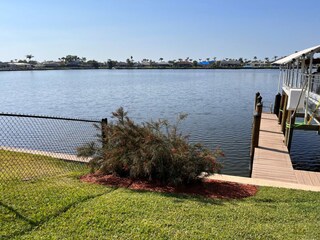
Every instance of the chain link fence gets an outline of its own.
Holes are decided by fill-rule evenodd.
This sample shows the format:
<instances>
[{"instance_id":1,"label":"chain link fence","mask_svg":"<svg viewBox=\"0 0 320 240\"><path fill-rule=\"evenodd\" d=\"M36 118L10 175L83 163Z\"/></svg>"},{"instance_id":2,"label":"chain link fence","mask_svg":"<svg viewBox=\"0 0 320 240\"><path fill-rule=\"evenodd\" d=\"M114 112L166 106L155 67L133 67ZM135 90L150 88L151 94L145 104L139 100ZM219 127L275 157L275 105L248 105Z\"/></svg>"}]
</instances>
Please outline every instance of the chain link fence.
<instances>
[{"instance_id":1,"label":"chain link fence","mask_svg":"<svg viewBox=\"0 0 320 240\"><path fill-rule=\"evenodd\" d=\"M76 171L83 171L86 167L88 160L77 157L77 148L89 142L96 141L98 132L93 124L100 124L100 121L77 119L27 115L7 114L1 113L0 118L0 185L5 185L9 181L33 181L49 177L52 177Z\"/></svg>"},{"instance_id":2,"label":"chain link fence","mask_svg":"<svg viewBox=\"0 0 320 240\"><path fill-rule=\"evenodd\" d=\"M0 113L0 235L0 239L17 239L53 218L57 217L73 206L96 196L103 194L106 190L81 182L79 178L90 171L87 159L77 157L77 148L91 142L99 143L97 135L102 134L97 126L101 127L101 121L41 116L10 114Z\"/></svg>"}]
</instances>

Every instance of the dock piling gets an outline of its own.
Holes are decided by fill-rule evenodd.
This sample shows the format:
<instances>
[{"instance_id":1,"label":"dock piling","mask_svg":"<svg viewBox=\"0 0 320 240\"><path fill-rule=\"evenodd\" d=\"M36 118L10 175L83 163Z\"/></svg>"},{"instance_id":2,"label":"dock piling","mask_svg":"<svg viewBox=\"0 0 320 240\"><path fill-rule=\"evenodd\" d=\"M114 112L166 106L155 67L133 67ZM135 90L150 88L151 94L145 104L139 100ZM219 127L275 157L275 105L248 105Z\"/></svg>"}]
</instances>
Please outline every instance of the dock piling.
<instances>
[{"instance_id":1,"label":"dock piling","mask_svg":"<svg viewBox=\"0 0 320 240\"><path fill-rule=\"evenodd\" d=\"M282 93L280 103L278 118L278 123L281 124L283 112L284 107L285 93L283 90Z\"/></svg>"},{"instance_id":2,"label":"dock piling","mask_svg":"<svg viewBox=\"0 0 320 240\"><path fill-rule=\"evenodd\" d=\"M257 98L257 101L255 107L256 108L259 103L262 105L262 97L260 94Z\"/></svg>"},{"instance_id":3,"label":"dock piling","mask_svg":"<svg viewBox=\"0 0 320 240\"><path fill-rule=\"evenodd\" d=\"M285 144L287 147L289 152L290 152L291 146L293 135L295 120L296 117L293 111L289 111L288 114L286 126L285 137Z\"/></svg>"},{"instance_id":4,"label":"dock piling","mask_svg":"<svg viewBox=\"0 0 320 240\"><path fill-rule=\"evenodd\" d=\"M282 110L281 123L281 129L283 133L285 133L286 125L287 118L288 114L288 111L286 106L287 106L288 97L285 93L284 96L284 102Z\"/></svg>"},{"instance_id":5,"label":"dock piling","mask_svg":"<svg viewBox=\"0 0 320 240\"><path fill-rule=\"evenodd\" d=\"M255 110L256 108L256 106L258 102L258 97L260 96L260 92L257 92L255 95L254 108Z\"/></svg>"},{"instance_id":6,"label":"dock piling","mask_svg":"<svg viewBox=\"0 0 320 240\"><path fill-rule=\"evenodd\" d=\"M279 112L281 99L281 95L279 92L275 97L274 107L273 112L275 114L278 116L279 116Z\"/></svg>"},{"instance_id":7,"label":"dock piling","mask_svg":"<svg viewBox=\"0 0 320 240\"><path fill-rule=\"evenodd\" d=\"M262 105L261 103L257 103L256 108L256 112L254 113L253 120L252 133L251 144L250 155L251 161L250 172L252 172L252 168L254 155L254 151L257 146L258 148L259 142L259 137L261 120L262 110Z\"/></svg>"}]
</instances>

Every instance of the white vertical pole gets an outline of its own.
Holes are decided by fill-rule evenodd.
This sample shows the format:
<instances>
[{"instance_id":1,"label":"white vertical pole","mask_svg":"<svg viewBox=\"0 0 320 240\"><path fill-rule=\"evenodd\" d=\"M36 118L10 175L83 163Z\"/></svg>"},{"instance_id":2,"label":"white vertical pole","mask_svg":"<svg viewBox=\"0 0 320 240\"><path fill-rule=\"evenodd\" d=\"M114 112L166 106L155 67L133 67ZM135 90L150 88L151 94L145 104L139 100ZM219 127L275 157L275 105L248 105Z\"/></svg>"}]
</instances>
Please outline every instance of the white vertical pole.
<instances>
[{"instance_id":1,"label":"white vertical pole","mask_svg":"<svg viewBox=\"0 0 320 240\"><path fill-rule=\"evenodd\" d=\"M303 56L301 68L301 73L300 84L300 88L302 87L305 80L305 76L304 78L305 74L305 56Z\"/></svg>"},{"instance_id":2,"label":"white vertical pole","mask_svg":"<svg viewBox=\"0 0 320 240\"><path fill-rule=\"evenodd\" d=\"M278 83L278 93L280 93L280 85L283 73L281 66L280 64L280 71Z\"/></svg>"},{"instance_id":3,"label":"white vertical pole","mask_svg":"<svg viewBox=\"0 0 320 240\"><path fill-rule=\"evenodd\" d=\"M292 70L293 66L292 68L292 63L290 63L289 68L289 74L288 78L289 82L288 80L290 88L292 88Z\"/></svg>"},{"instance_id":4,"label":"white vertical pole","mask_svg":"<svg viewBox=\"0 0 320 240\"><path fill-rule=\"evenodd\" d=\"M286 80L286 85L289 86L289 80L288 82L289 76L289 65L290 65L288 62L286 70L285 82Z\"/></svg>"},{"instance_id":5,"label":"white vertical pole","mask_svg":"<svg viewBox=\"0 0 320 240\"><path fill-rule=\"evenodd\" d=\"M296 62L297 66L296 71L296 77L295 82L296 88L299 88L298 80L299 78L299 65L300 61L298 59Z\"/></svg>"},{"instance_id":6,"label":"white vertical pole","mask_svg":"<svg viewBox=\"0 0 320 240\"><path fill-rule=\"evenodd\" d=\"M310 97L309 91L310 93L310 88L312 73L313 57L314 53L311 53L310 56L309 70L308 75L308 82L307 87L306 102L305 113L304 122L307 123L308 121L307 117L308 115L309 95Z\"/></svg>"},{"instance_id":7,"label":"white vertical pole","mask_svg":"<svg viewBox=\"0 0 320 240\"><path fill-rule=\"evenodd\" d=\"M292 77L291 75L292 81L292 85L294 89L295 87L295 62L293 62L292 65Z\"/></svg>"}]
</instances>

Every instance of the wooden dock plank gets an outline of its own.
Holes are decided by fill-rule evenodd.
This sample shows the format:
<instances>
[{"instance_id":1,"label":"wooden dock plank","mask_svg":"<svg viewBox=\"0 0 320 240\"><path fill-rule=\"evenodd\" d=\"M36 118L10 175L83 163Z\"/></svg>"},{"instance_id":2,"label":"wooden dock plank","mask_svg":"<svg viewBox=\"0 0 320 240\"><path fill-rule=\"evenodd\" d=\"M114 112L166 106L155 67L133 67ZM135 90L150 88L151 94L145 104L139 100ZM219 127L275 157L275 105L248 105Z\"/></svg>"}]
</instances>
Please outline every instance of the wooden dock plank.
<instances>
[{"instance_id":1,"label":"wooden dock plank","mask_svg":"<svg viewBox=\"0 0 320 240\"><path fill-rule=\"evenodd\" d=\"M278 120L275 114L262 113L259 137L259 146L255 149L252 170L252 178L256 178L263 179L286 182L302 184L313 186L320 186L320 173L316 172L303 171L299 170L294 170L288 150L284 143L284 137L281 131L281 127L278 123Z\"/></svg>"},{"instance_id":2,"label":"wooden dock plank","mask_svg":"<svg viewBox=\"0 0 320 240\"><path fill-rule=\"evenodd\" d=\"M299 181L304 184L316 186L320 186L320 174L319 172L315 172L299 170L295 170L295 173L297 177L298 181Z\"/></svg>"}]
</instances>

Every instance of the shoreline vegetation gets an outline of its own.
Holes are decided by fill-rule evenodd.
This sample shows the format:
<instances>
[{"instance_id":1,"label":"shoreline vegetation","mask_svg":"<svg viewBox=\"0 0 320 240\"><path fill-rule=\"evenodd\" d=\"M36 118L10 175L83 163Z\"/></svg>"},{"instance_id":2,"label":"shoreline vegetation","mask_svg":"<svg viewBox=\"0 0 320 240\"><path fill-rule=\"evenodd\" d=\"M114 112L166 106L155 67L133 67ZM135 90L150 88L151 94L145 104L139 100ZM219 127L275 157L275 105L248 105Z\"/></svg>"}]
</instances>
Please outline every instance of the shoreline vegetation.
<instances>
[{"instance_id":1,"label":"shoreline vegetation","mask_svg":"<svg viewBox=\"0 0 320 240\"><path fill-rule=\"evenodd\" d=\"M158 67L151 67L147 68L141 67L125 67L117 68L115 67L111 69L107 67L97 67L99 68L91 67L61 67L51 68L47 67L49 68L18 68L0 69L0 72L21 71L40 71L61 70L104 70L155 70L199 70L197 69L205 70L222 69L227 70L252 69L260 70L263 69L280 69L277 67L257 67L253 68L233 67L220 67L212 68L192 67L188 68L184 67L185 68L171 67L160 68Z\"/></svg>"},{"instance_id":2,"label":"shoreline vegetation","mask_svg":"<svg viewBox=\"0 0 320 240\"><path fill-rule=\"evenodd\" d=\"M15 59L8 62L0 62L0 71L21 71L44 70L71 70L94 69L276 69L280 68L272 63L277 60L277 56L274 57L274 61L270 61L268 57L263 60L258 60L256 56L251 60L241 58L237 59L232 59L226 58L218 61L215 57L211 59L210 58L195 60L190 58L174 60L164 61L163 58L159 58L159 61L154 61L150 59L143 59L140 61L135 61L132 56L124 62L109 59L105 62L101 62L94 60L88 60L84 57L81 58L75 55L68 55L59 59L58 61L47 61L39 62L31 59L35 56L30 55L26 55L26 60L21 60Z\"/></svg>"}]
</instances>

